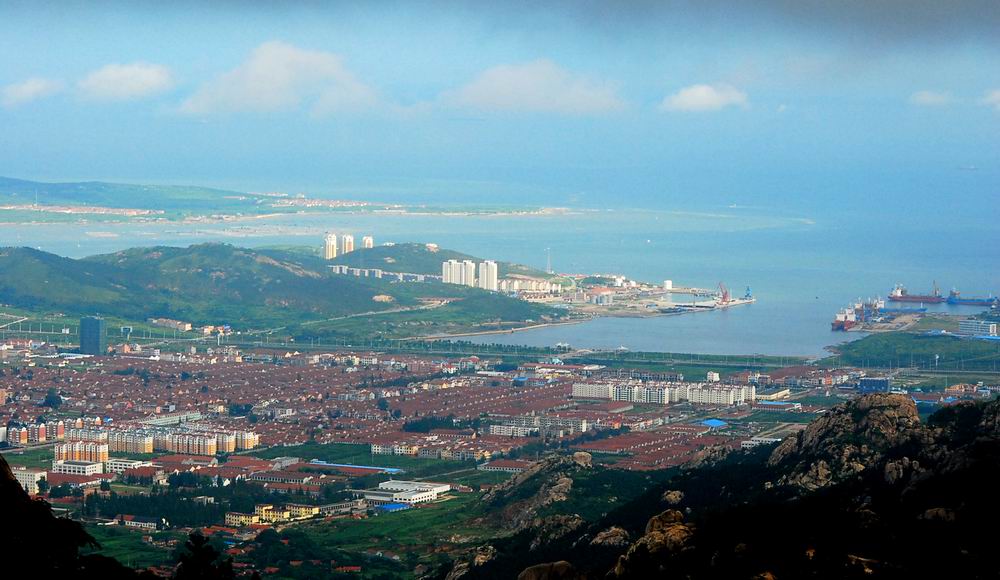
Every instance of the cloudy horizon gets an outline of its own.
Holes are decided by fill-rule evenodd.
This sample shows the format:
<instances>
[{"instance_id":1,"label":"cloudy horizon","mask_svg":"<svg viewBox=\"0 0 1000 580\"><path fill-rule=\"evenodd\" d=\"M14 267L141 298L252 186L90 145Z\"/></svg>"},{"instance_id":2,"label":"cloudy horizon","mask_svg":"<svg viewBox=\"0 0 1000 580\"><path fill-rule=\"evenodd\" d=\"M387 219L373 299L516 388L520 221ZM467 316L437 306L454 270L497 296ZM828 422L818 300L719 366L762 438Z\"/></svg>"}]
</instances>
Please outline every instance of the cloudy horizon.
<instances>
[{"instance_id":1,"label":"cloudy horizon","mask_svg":"<svg viewBox=\"0 0 1000 580\"><path fill-rule=\"evenodd\" d=\"M519 3L484 10L471 3L309 3L285 10L272 3L161 6L153 4L0 4L0 121L5 131L0 174L26 178L110 178L256 186L336 190L350 185L449 182L453 191L494 183L490 194L528 190L566 198L705 199L753 204L765 197L791 204L821 202L838 192L852 201L880 193L896 200L958 184L963 195L986 196L1000 175L997 134L1000 118L1000 42L991 32L1000 22L1000 8L990 2L837 3L769 1L734 13L722 2L557 3L545 9Z\"/></svg>"}]
</instances>

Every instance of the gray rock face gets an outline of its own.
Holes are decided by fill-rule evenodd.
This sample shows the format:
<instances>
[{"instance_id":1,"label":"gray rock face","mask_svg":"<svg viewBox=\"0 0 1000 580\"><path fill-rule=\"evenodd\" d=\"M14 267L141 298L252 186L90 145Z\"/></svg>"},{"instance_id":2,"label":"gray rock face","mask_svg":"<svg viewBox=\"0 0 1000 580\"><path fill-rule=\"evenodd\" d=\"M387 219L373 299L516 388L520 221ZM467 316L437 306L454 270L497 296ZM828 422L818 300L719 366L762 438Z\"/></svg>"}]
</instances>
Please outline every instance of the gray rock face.
<instances>
[{"instance_id":1,"label":"gray rock face","mask_svg":"<svg viewBox=\"0 0 1000 580\"><path fill-rule=\"evenodd\" d=\"M776 483L794 485L810 491L822 488L851 478L881 462L883 450L896 446L921 435L921 427L915 404L908 396L889 394L877 394L857 399L815 420L804 430L782 442L772 453L768 461L771 466L792 467ZM895 466L886 477L901 475L902 466Z\"/></svg>"},{"instance_id":2,"label":"gray rock face","mask_svg":"<svg viewBox=\"0 0 1000 580\"><path fill-rule=\"evenodd\" d=\"M630 541L630 536L627 531L617 526L613 526L600 532L590 541L590 545L601 546L623 547L628 545Z\"/></svg>"}]
</instances>

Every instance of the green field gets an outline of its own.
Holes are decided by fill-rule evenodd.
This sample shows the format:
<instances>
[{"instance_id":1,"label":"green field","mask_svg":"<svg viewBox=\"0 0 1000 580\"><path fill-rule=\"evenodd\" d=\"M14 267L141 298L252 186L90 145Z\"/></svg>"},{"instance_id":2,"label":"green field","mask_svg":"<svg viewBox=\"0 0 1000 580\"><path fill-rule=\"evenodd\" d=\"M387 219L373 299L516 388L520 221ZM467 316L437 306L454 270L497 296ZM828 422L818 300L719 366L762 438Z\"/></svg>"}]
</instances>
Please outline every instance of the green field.
<instances>
[{"instance_id":1,"label":"green field","mask_svg":"<svg viewBox=\"0 0 1000 580\"><path fill-rule=\"evenodd\" d=\"M16 450L2 453L4 458L11 466L25 467L35 469L42 468L51 468L54 455L52 446L49 445L41 448L30 448L22 450Z\"/></svg>"},{"instance_id":2,"label":"green field","mask_svg":"<svg viewBox=\"0 0 1000 580\"><path fill-rule=\"evenodd\" d=\"M959 321L959 317L949 316L924 316L912 327L908 330L916 331L942 330L952 332L958 331Z\"/></svg>"},{"instance_id":3,"label":"green field","mask_svg":"<svg viewBox=\"0 0 1000 580\"><path fill-rule=\"evenodd\" d=\"M336 520L332 522L307 523L298 527L318 544L325 547L334 547L351 551L361 551L371 548L401 552L427 553L438 547L450 544L460 545L473 543L478 540L494 536L497 531L473 520L482 514L479 493L456 494L444 500L403 511L383 514L363 520Z\"/></svg>"},{"instance_id":4,"label":"green field","mask_svg":"<svg viewBox=\"0 0 1000 580\"><path fill-rule=\"evenodd\" d=\"M92 535L100 545L99 549L91 550L84 550L84 553L95 553L116 559L128 567L141 568L172 563L172 551L150 545L142 540L143 535L151 535L156 541L165 541L171 539L182 539L185 535L175 532L155 532L151 534L147 532L127 529L123 527L113 526L86 525L86 531Z\"/></svg>"},{"instance_id":5,"label":"green field","mask_svg":"<svg viewBox=\"0 0 1000 580\"><path fill-rule=\"evenodd\" d=\"M263 458L272 458L282 456L298 457L306 461L316 459L329 462L356 465L399 468L404 470L407 478L420 478L467 470L475 468L475 462L416 458L407 456L372 455L368 445L307 443L299 446L276 447L254 452L252 455Z\"/></svg>"},{"instance_id":6,"label":"green field","mask_svg":"<svg viewBox=\"0 0 1000 580\"><path fill-rule=\"evenodd\" d=\"M1000 342L966 339L950 336L918 334L906 332L892 332L871 335L859 340L837 346L838 355L823 360L824 364L852 366L864 368L911 368L936 371L1000 372Z\"/></svg>"}]
</instances>

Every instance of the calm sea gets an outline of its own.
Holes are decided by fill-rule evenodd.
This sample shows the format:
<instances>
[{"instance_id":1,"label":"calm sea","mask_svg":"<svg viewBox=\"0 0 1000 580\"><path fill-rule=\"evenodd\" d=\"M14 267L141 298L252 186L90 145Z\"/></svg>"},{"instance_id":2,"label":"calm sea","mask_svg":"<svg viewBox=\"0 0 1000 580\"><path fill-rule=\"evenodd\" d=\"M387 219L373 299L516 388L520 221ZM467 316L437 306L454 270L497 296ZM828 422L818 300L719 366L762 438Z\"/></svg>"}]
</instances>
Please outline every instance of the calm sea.
<instances>
[{"instance_id":1,"label":"calm sea","mask_svg":"<svg viewBox=\"0 0 1000 580\"><path fill-rule=\"evenodd\" d=\"M2 226L0 245L25 245L75 258L142 245L181 245L222 240L236 245L319 244L325 231L375 235L377 242L432 242L481 257L520 262L544 269L549 251L554 270L571 273L620 273L645 281L673 280L674 284L711 288L723 281L738 296L750 285L758 303L716 312L642 319L598 319L587 323L475 338L479 341L549 346L563 341L580 348L627 348L635 350L728 354L823 355L826 347L859 335L830 332L830 321L837 310L860 297L885 296L897 281L916 293L927 292L935 279L944 292L955 286L968 296L1000 291L1000 237L991 222L975 220L967 228L944 219L939 227L933 221L910 225L886 214L851 220L778 215L738 208L721 208L717 211L690 213L655 210L578 211L569 215L517 216L364 215L295 216L221 224L93 224ZM944 311L973 312L977 309L940 307Z\"/></svg>"}]
</instances>

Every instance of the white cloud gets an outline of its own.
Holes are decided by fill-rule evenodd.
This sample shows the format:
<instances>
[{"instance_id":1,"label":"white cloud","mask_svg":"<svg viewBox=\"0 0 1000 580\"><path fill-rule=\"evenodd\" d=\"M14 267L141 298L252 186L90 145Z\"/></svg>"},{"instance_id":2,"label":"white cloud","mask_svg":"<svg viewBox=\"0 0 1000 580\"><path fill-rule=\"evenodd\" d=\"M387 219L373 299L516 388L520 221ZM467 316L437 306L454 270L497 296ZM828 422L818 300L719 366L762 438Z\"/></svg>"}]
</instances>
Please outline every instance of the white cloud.
<instances>
[{"instance_id":1,"label":"white cloud","mask_svg":"<svg viewBox=\"0 0 1000 580\"><path fill-rule=\"evenodd\" d=\"M181 111L189 113L233 112L260 112L295 109L305 101L311 101L313 114L325 114L339 110L363 108L375 104L378 100L376 92L345 67L340 56L328 52L305 50L283 42L271 41L258 46L244 63L206 83L181 105Z\"/></svg>"},{"instance_id":2,"label":"white cloud","mask_svg":"<svg viewBox=\"0 0 1000 580\"><path fill-rule=\"evenodd\" d=\"M955 101L950 93L926 90L922 90L916 92L911 95L909 100L911 104L919 106L942 106L950 104Z\"/></svg>"},{"instance_id":3,"label":"white cloud","mask_svg":"<svg viewBox=\"0 0 1000 580\"><path fill-rule=\"evenodd\" d=\"M707 85L703 84L697 84L684 88L673 94L666 97L661 104L661 109L667 111L682 111L686 112L713 111L732 106L748 107L748 99L746 93L728 84Z\"/></svg>"},{"instance_id":4,"label":"white cloud","mask_svg":"<svg viewBox=\"0 0 1000 580\"><path fill-rule=\"evenodd\" d=\"M78 87L85 96L97 100L120 101L150 96L173 87L173 78L170 70L165 66L140 62L127 64L109 64L92 72L78 82Z\"/></svg>"},{"instance_id":5,"label":"white cloud","mask_svg":"<svg viewBox=\"0 0 1000 580\"><path fill-rule=\"evenodd\" d=\"M63 89L63 83L59 81L37 77L32 77L21 82L9 84L0 89L0 103L5 107L13 107L52 95L59 92Z\"/></svg>"},{"instance_id":6,"label":"white cloud","mask_svg":"<svg viewBox=\"0 0 1000 580\"><path fill-rule=\"evenodd\" d=\"M994 89L986 94L981 100L980 102L985 105L995 108L1000 113L1000 89Z\"/></svg>"},{"instance_id":7,"label":"white cloud","mask_svg":"<svg viewBox=\"0 0 1000 580\"><path fill-rule=\"evenodd\" d=\"M574 74L545 59L521 64L496 66L483 72L471 82L455 91L444 94L442 99L449 104L489 111L549 112L567 114L590 114L614 111L624 108L624 104L611 84L598 82Z\"/></svg>"}]
</instances>

